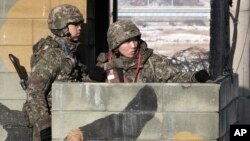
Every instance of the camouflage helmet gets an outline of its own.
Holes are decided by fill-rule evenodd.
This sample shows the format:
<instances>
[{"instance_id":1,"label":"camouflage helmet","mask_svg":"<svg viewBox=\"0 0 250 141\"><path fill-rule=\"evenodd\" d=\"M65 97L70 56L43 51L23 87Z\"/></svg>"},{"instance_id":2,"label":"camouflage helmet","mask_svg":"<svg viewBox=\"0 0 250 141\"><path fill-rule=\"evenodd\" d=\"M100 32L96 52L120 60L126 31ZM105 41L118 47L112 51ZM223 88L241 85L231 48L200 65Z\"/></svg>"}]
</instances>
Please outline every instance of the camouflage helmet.
<instances>
[{"instance_id":1,"label":"camouflage helmet","mask_svg":"<svg viewBox=\"0 0 250 141\"><path fill-rule=\"evenodd\" d=\"M109 47L110 50L114 50L115 49L121 44L129 39L140 36L141 34L141 33L137 26L130 20L121 20L114 23L112 23L109 27L107 34L107 40Z\"/></svg>"},{"instance_id":2,"label":"camouflage helmet","mask_svg":"<svg viewBox=\"0 0 250 141\"><path fill-rule=\"evenodd\" d=\"M67 4L64 4L57 6L52 9L49 14L48 19L48 26L49 28L52 32L53 33L58 36L62 36L61 37L66 35L70 33L69 32L67 28L65 28L69 23L73 23L82 22L84 21L83 17L79 9L76 7L72 5Z\"/></svg>"}]
</instances>

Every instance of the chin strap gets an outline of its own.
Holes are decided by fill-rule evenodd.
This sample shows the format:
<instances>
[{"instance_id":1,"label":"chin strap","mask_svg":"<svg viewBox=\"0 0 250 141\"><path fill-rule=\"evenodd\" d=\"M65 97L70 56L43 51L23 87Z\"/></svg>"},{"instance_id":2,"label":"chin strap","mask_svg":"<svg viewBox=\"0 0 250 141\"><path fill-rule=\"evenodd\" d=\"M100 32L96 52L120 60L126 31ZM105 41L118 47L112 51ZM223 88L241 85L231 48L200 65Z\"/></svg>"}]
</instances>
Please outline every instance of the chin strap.
<instances>
[{"instance_id":1,"label":"chin strap","mask_svg":"<svg viewBox=\"0 0 250 141\"><path fill-rule=\"evenodd\" d=\"M64 51L64 52L66 55L67 57L69 54L69 50L66 44L65 43L64 39L62 38L60 38L60 40L62 44Z\"/></svg>"}]
</instances>

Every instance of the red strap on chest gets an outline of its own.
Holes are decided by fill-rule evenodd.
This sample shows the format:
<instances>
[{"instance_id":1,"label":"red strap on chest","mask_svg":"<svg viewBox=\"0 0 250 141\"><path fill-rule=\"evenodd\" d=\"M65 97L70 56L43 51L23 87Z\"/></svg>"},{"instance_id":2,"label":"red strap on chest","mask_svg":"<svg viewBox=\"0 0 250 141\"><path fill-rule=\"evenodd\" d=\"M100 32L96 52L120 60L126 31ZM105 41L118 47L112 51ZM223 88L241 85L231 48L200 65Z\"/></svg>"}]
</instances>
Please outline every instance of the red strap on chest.
<instances>
[{"instance_id":1,"label":"red strap on chest","mask_svg":"<svg viewBox=\"0 0 250 141\"><path fill-rule=\"evenodd\" d=\"M141 56L140 51L137 56L137 64L135 74L135 78L134 82L138 81L137 80L138 75L140 70L141 60ZM109 53L108 58L109 61L112 62L111 59L112 61L112 53ZM128 83L128 79L123 75L124 81L126 83Z\"/></svg>"},{"instance_id":2,"label":"red strap on chest","mask_svg":"<svg viewBox=\"0 0 250 141\"><path fill-rule=\"evenodd\" d=\"M141 63L141 55L139 51L138 55L137 64L136 70L135 81L136 82L139 72Z\"/></svg>"}]
</instances>

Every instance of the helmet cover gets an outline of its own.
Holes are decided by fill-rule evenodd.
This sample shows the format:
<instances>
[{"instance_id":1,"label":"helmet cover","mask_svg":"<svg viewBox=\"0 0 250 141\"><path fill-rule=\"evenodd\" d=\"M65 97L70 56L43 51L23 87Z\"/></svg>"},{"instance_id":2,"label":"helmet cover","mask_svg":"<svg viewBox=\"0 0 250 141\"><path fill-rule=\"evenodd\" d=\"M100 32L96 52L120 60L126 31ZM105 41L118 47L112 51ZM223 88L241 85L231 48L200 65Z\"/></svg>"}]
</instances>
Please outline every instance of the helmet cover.
<instances>
[{"instance_id":1,"label":"helmet cover","mask_svg":"<svg viewBox=\"0 0 250 141\"><path fill-rule=\"evenodd\" d=\"M109 47L110 50L112 50L116 49L119 45L128 40L132 38L137 37L141 35L141 33L137 26L130 20L122 20L115 22L110 25L107 34L107 40Z\"/></svg>"},{"instance_id":2,"label":"helmet cover","mask_svg":"<svg viewBox=\"0 0 250 141\"><path fill-rule=\"evenodd\" d=\"M79 9L75 6L67 4L64 4L57 6L52 9L49 14L48 19L48 26L51 31L56 35L61 36L65 36L66 33L67 35L68 30L65 29L69 23L74 23L83 22L84 20L82 15Z\"/></svg>"}]
</instances>

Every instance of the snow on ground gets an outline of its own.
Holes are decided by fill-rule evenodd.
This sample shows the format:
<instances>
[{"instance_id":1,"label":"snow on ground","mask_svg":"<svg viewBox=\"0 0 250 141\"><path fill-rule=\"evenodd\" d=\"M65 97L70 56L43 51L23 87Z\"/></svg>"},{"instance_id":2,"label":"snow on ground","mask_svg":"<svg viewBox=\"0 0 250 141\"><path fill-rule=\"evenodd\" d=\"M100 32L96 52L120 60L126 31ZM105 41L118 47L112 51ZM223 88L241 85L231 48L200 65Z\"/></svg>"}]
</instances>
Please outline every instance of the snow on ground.
<instances>
[{"instance_id":1,"label":"snow on ground","mask_svg":"<svg viewBox=\"0 0 250 141\"><path fill-rule=\"evenodd\" d=\"M168 22L152 22L147 21L143 22L139 22L144 24L137 24L142 33L142 39L146 41L148 45L148 47L153 48L156 53L159 53L165 55L171 55L178 51L183 50L187 48L197 46L195 47L200 47L208 51L209 49L210 37L209 28L208 24L199 25L198 26L199 22L195 25L195 21L193 25L188 25L184 22L175 22L174 24L170 24L174 21Z\"/></svg>"}]
</instances>

